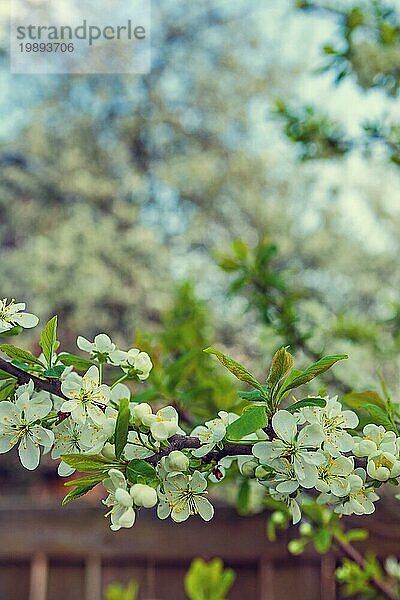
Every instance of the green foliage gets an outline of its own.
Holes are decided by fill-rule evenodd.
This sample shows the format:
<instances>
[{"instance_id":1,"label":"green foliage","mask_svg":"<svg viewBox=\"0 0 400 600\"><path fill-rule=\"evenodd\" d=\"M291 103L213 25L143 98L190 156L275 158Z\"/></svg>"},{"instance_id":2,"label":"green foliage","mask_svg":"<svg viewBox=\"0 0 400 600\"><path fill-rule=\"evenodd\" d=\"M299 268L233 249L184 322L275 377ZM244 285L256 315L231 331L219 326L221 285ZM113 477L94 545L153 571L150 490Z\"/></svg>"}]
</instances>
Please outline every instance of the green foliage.
<instances>
[{"instance_id":1,"label":"green foliage","mask_svg":"<svg viewBox=\"0 0 400 600\"><path fill-rule=\"evenodd\" d=\"M207 563L201 559L194 559L188 572L185 577L185 590L188 596L189 600L226 600L228 592L234 583L235 575L232 569L225 569L222 561L216 558Z\"/></svg>"},{"instance_id":2,"label":"green foliage","mask_svg":"<svg viewBox=\"0 0 400 600\"><path fill-rule=\"evenodd\" d=\"M238 379L243 382L244 382L257 389L263 394L264 393L264 389L254 376L244 367L240 364L228 356L224 354L213 348L210 347L206 349L205 348L204 352L215 355L222 364Z\"/></svg>"},{"instance_id":3,"label":"green foliage","mask_svg":"<svg viewBox=\"0 0 400 600\"><path fill-rule=\"evenodd\" d=\"M130 418L129 399L121 399L119 405L118 413L115 431L115 454L117 459L119 459L127 443L129 423Z\"/></svg>"},{"instance_id":4,"label":"green foliage","mask_svg":"<svg viewBox=\"0 0 400 600\"><path fill-rule=\"evenodd\" d=\"M156 480L156 471L154 467L150 464L144 460L138 459L133 459L128 463L126 471L126 475L128 480L132 483L141 483L150 484Z\"/></svg>"},{"instance_id":5,"label":"green foliage","mask_svg":"<svg viewBox=\"0 0 400 600\"><path fill-rule=\"evenodd\" d=\"M41 334L40 343L46 363L49 370L53 365L53 357L58 345L57 340L57 316L55 316L49 320Z\"/></svg>"},{"instance_id":6,"label":"green foliage","mask_svg":"<svg viewBox=\"0 0 400 600\"><path fill-rule=\"evenodd\" d=\"M113 583L108 586L105 592L105 600L136 600L138 596L139 590L139 584L135 580L131 580L126 586L124 586L118 583Z\"/></svg>"},{"instance_id":7,"label":"green foliage","mask_svg":"<svg viewBox=\"0 0 400 600\"><path fill-rule=\"evenodd\" d=\"M196 296L193 285L187 281L176 288L172 305L161 313L161 322L157 332L150 336L145 336L138 331L135 337L135 342L152 356L154 366L149 387L139 395L135 395L135 401L147 402L160 397L165 403L176 404L194 420L211 418L220 410L231 410L238 402L234 382L222 372L211 357L202 351L211 341L213 330L213 313Z\"/></svg>"},{"instance_id":8,"label":"green foliage","mask_svg":"<svg viewBox=\"0 0 400 600\"><path fill-rule=\"evenodd\" d=\"M22 349L10 344L0 344L0 350L8 356L14 361L27 367L32 366L37 367L44 368L43 363L29 351Z\"/></svg>"},{"instance_id":9,"label":"green foliage","mask_svg":"<svg viewBox=\"0 0 400 600\"><path fill-rule=\"evenodd\" d=\"M371 552L365 557L364 568L349 559L344 559L342 565L336 569L336 577L342 586L342 590L345 597L354 597L360 600L376 600L383 597L377 594L376 590L371 584L371 579L376 578L383 581L384 577L382 569L376 557Z\"/></svg>"},{"instance_id":10,"label":"green foliage","mask_svg":"<svg viewBox=\"0 0 400 600\"><path fill-rule=\"evenodd\" d=\"M118 463L112 462L104 456L95 454L65 454L60 457L68 465L73 468L83 472L95 472L108 470L118 465Z\"/></svg>"},{"instance_id":11,"label":"green foliage","mask_svg":"<svg viewBox=\"0 0 400 600\"><path fill-rule=\"evenodd\" d=\"M12 379L8 380L3 380L2 384L0 387L0 401L7 400L9 400L12 395L13 395L16 385L16 381L15 379Z\"/></svg>"},{"instance_id":12,"label":"green foliage","mask_svg":"<svg viewBox=\"0 0 400 600\"><path fill-rule=\"evenodd\" d=\"M68 353L61 353L58 357L58 361L60 362L65 366L73 366L77 370L82 372L87 371L89 367L93 364L90 360Z\"/></svg>"},{"instance_id":13,"label":"green foliage","mask_svg":"<svg viewBox=\"0 0 400 600\"><path fill-rule=\"evenodd\" d=\"M226 434L227 439L234 440L239 440L248 435L258 430L263 428L267 425L268 419L266 414L266 410L264 406L251 406L245 410L241 416L227 427Z\"/></svg>"},{"instance_id":14,"label":"green foliage","mask_svg":"<svg viewBox=\"0 0 400 600\"><path fill-rule=\"evenodd\" d=\"M275 109L276 113L283 121L285 125L284 129L285 133L289 140L297 144L300 148L300 160L315 159L324 159L345 155L352 147L352 143L347 139L345 130L341 125L309 105L296 108L291 107L282 100L277 100L275 104Z\"/></svg>"},{"instance_id":15,"label":"green foliage","mask_svg":"<svg viewBox=\"0 0 400 600\"><path fill-rule=\"evenodd\" d=\"M382 89L389 95L396 96L400 85L400 77L398 69L400 54L400 17L395 3L378 0L362 3L352 1L338 8L327 8L324 2L315 1L299 2L297 7L304 10L323 11L337 20L339 27L339 40L331 44L326 44L323 49L326 59L323 71L334 71L337 84L352 73L356 76L357 82L363 89L377 87Z\"/></svg>"}]
</instances>

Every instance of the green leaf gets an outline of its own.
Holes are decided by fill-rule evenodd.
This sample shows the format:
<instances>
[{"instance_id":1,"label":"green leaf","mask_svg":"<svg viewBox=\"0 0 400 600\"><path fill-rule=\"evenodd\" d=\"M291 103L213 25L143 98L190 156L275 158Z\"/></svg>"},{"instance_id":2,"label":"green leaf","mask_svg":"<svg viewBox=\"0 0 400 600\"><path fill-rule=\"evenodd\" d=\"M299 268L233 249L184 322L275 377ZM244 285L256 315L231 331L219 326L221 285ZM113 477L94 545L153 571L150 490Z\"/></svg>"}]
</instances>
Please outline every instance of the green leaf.
<instances>
[{"instance_id":1,"label":"green leaf","mask_svg":"<svg viewBox=\"0 0 400 600\"><path fill-rule=\"evenodd\" d=\"M70 502L84 495L92 489L99 483L97 482L94 482L86 484L77 486L72 490L63 498L62 502L62 506L64 506Z\"/></svg>"},{"instance_id":2,"label":"green leaf","mask_svg":"<svg viewBox=\"0 0 400 600\"><path fill-rule=\"evenodd\" d=\"M154 480L157 476L155 468L150 464L146 461L141 459L133 459L128 463L126 474L127 478L130 482L135 483L138 477L142 477L146 480Z\"/></svg>"},{"instance_id":3,"label":"green leaf","mask_svg":"<svg viewBox=\"0 0 400 600\"><path fill-rule=\"evenodd\" d=\"M89 476L82 478L70 480L65 482L64 485L65 487L69 487L87 485L93 483L98 483L102 481L108 477L108 473L97 473L97 474L90 476Z\"/></svg>"},{"instance_id":4,"label":"green leaf","mask_svg":"<svg viewBox=\"0 0 400 600\"><path fill-rule=\"evenodd\" d=\"M115 454L118 460L121 456L123 451L127 443L129 422L130 417L129 400L124 398L120 401L115 431Z\"/></svg>"},{"instance_id":5,"label":"green leaf","mask_svg":"<svg viewBox=\"0 0 400 600\"><path fill-rule=\"evenodd\" d=\"M53 356L56 348L57 342L56 336L57 334L57 316L53 316L47 323L44 329L41 334L40 341L40 345L47 362L47 366L50 370L52 366Z\"/></svg>"},{"instance_id":6,"label":"green leaf","mask_svg":"<svg viewBox=\"0 0 400 600\"><path fill-rule=\"evenodd\" d=\"M58 356L58 360L65 366L72 366L79 371L87 371L93 364L93 362L87 359L68 353L63 353Z\"/></svg>"},{"instance_id":7,"label":"green leaf","mask_svg":"<svg viewBox=\"0 0 400 600\"><path fill-rule=\"evenodd\" d=\"M291 389L298 387L307 383L329 369L337 362L348 358L348 355L342 354L340 355L335 355L325 356L302 371L296 376L290 379L290 381L286 380L279 393L279 397L282 398L285 393Z\"/></svg>"},{"instance_id":8,"label":"green leaf","mask_svg":"<svg viewBox=\"0 0 400 600\"><path fill-rule=\"evenodd\" d=\"M50 378L54 378L59 379L64 371L66 366L62 365L58 365L46 370L43 372L43 376Z\"/></svg>"},{"instance_id":9,"label":"green leaf","mask_svg":"<svg viewBox=\"0 0 400 600\"><path fill-rule=\"evenodd\" d=\"M293 366L293 357L284 346L275 353L272 359L269 374L267 381L267 385L269 389L274 389L279 382L290 370Z\"/></svg>"},{"instance_id":10,"label":"green leaf","mask_svg":"<svg viewBox=\"0 0 400 600\"><path fill-rule=\"evenodd\" d=\"M226 438L236 441L258 430L263 428L267 425L268 421L265 408L262 406L251 406L235 421L228 426L226 432Z\"/></svg>"},{"instance_id":11,"label":"green leaf","mask_svg":"<svg viewBox=\"0 0 400 600\"><path fill-rule=\"evenodd\" d=\"M15 379L6 381L1 387L0 390L0 401L6 400L10 398L10 397L14 392L16 384L17 383Z\"/></svg>"},{"instance_id":12,"label":"green leaf","mask_svg":"<svg viewBox=\"0 0 400 600\"><path fill-rule=\"evenodd\" d=\"M14 327L13 328L1 333L0 336L1 337L7 337L16 336L23 332L23 327L19 325L18 325Z\"/></svg>"},{"instance_id":13,"label":"green leaf","mask_svg":"<svg viewBox=\"0 0 400 600\"><path fill-rule=\"evenodd\" d=\"M244 241L240 239L237 239L233 241L232 246L233 250L237 257L241 259L241 260L245 260L248 255L249 251L249 247L248 246Z\"/></svg>"},{"instance_id":14,"label":"green leaf","mask_svg":"<svg viewBox=\"0 0 400 600\"><path fill-rule=\"evenodd\" d=\"M10 344L0 344L0 350L3 352L13 360L30 365L39 365L42 367L44 367L43 363L36 357L30 352Z\"/></svg>"},{"instance_id":15,"label":"green leaf","mask_svg":"<svg viewBox=\"0 0 400 600\"><path fill-rule=\"evenodd\" d=\"M382 408L373 404L367 404L362 408L368 413L370 417L372 422L378 425L384 425L385 429L393 431L398 434L397 428L393 424L388 415Z\"/></svg>"},{"instance_id":16,"label":"green leaf","mask_svg":"<svg viewBox=\"0 0 400 600\"><path fill-rule=\"evenodd\" d=\"M239 487L237 497L236 504L239 515L244 515L248 513L249 508L250 492L250 483L249 479L243 479Z\"/></svg>"},{"instance_id":17,"label":"green leaf","mask_svg":"<svg viewBox=\"0 0 400 600\"><path fill-rule=\"evenodd\" d=\"M256 401L262 399L262 398L261 394L259 390L256 390L252 391L239 391L238 394L240 398L249 401Z\"/></svg>"},{"instance_id":18,"label":"green leaf","mask_svg":"<svg viewBox=\"0 0 400 600\"><path fill-rule=\"evenodd\" d=\"M372 404L380 407L383 409L385 406L385 402L376 391L370 390L359 392L350 392L344 396L344 400L347 405L354 409L364 409L366 404Z\"/></svg>"},{"instance_id":19,"label":"green leaf","mask_svg":"<svg viewBox=\"0 0 400 600\"><path fill-rule=\"evenodd\" d=\"M0 369L0 381L9 379L13 378L16 379L15 377L7 372Z\"/></svg>"},{"instance_id":20,"label":"green leaf","mask_svg":"<svg viewBox=\"0 0 400 600\"><path fill-rule=\"evenodd\" d=\"M345 534L347 541L351 542L356 541L363 541L367 539L369 534L368 535L368 530L355 528L348 531Z\"/></svg>"},{"instance_id":21,"label":"green leaf","mask_svg":"<svg viewBox=\"0 0 400 600\"><path fill-rule=\"evenodd\" d=\"M262 385L256 379L247 369L237 362L226 355L211 347L210 347L206 349L205 348L204 352L215 355L222 364L237 378L242 381L247 383L261 392L264 397L265 393Z\"/></svg>"},{"instance_id":22,"label":"green leaf","mask_svg":"<svg viewBox=\"0 0 400 600\"><path fill-rule=\"evenodd\" d=\"M305 407L311 406L318 407L322 408L326 406L326 400L322 398L316 397L311 397L309 398L305 398L299 401L294 403L286 408L287 411L292 412Z\"/></svg>"},{"instance_id":23,"label":"green leaf","mask_svg":"<svg viewBox=\"0 0 400 600\"><path fill-rule=\"evenodd\" d=\"M330 549L332 540L332 532L327 529L321 528L323 529L319 529L313 539L315 549L322 554L326 553Z\"/></svg>"},{"instance_id":24,"label":"green leaf","mask_svg":"<svg viewBox=\"0 0 400 600\"><path fill-rule=\"evenodd\" d=\"M66 454L61 456L62 460L71 467L83 472L101 471L108 470L116 466L116 462L110 462L110 460L105 457L101 455L93 454Z\"/></svg>"}]
</instances>

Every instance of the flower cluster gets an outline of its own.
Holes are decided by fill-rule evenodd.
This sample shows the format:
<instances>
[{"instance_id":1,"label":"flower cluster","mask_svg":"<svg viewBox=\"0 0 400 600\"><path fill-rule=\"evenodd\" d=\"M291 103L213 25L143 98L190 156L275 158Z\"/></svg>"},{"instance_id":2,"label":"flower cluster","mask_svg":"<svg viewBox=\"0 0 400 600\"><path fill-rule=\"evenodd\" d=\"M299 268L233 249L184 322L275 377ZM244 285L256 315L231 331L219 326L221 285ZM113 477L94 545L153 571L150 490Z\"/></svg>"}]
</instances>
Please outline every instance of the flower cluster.
<instances>
[{"instance_id":1,"label":"flower cluster","mask_svg":"<svg viewBox=\"0 0 400 600\"><path fill-rule=\"evenodd\" d=\"M301 500L305 496L305 491L313 488L320 493L316 502L332 506L335 512L342 514L371 514L374 510L374 504L379 498L375 491L375 481L385 481L400 475L400 451L399 440L394 433L372 424L366 426L363 431L364 437L353 436L348 431L356 428L359 422L356 414L352 411L343 409L337 398L326 397L326 407L304 407L293 414L285 410L278 410L272 418L272 427L275 434L272 440L256 443L253 448L253 454L258 460L260 465L255 472L261 485L265 486L271 495L285 501L291 508L294 522L300 520L301 516L297 500ZM355 457L367 457L366 469L355 467Z\"/></svg>"},{"instance_id":2,"label":"flower cluster","mask_svg":"<svg viewBox=\"0 0 400 600\"><path fill-rule=\"evenodd\" d=\"M283 410L279 406L290 388L308 381L310 371L296 373L280 384L293 363L284 347L274 357L266 387L262 385L239 364L211 349L234 374L255 387L255 391L243 393L249 404L241 415L220 410L217 417L186 431L180 424L176 406L153 406L145 402L139 402L126 384L131 380L139 385L149 377L153 365L148 354L135 348L126 351L119 349L105 333L100 333L91 341L79 335L76 346L89 358L63 353L57 354L56 316L47 325L41 337L42 353L38 359L30 353L6 344L0 347L14 362L0 402L0 454L17 447L22 466L32 470L38 466L42 454L48 453L58 463L58 474L65 477L79 470L86 476L66 483L75 487L64 499L64 503L81 496L97 485L103 485L108 495L103 503L108 507L112 530L133 527L138 510L155 507L160 520L170 517L178 523L196 514L206 521L213 517L214 510L208 496L208 485L235 478L251 480L248 489L261 499L268 496L287 505L294 523L300 521L302 502L313 497L339 514L371 514L378 497L376 490L386 481L398 487L400 475L400 443L395 424L388 419L389 429L373 423L360 427L357 413L343 408L337 397L305 398ZM16 325L29 327L37 324L37 318L24 312L25 304L0 302L0 332L8 331ZM21 370L22 377L23 385L18 385L15 368ZM314 363L312 373L321 368L321 363ZM2 360L2 369L7 369L7 363Z\"/></svg>"},{"instance_id":3,"label":"flower cluster","mask_svg":"<svg viewBox=\"0 0 400 600\"><path fill-rule=\"evenodd\" d=\"M0 300L0 334L9 331L17 326L24 328L32 328L36 326L39 321L38 317L30 313L25 313L26 303L16 303L13 298L9 303L7 298Z\"/></svg>"}]
</instances>

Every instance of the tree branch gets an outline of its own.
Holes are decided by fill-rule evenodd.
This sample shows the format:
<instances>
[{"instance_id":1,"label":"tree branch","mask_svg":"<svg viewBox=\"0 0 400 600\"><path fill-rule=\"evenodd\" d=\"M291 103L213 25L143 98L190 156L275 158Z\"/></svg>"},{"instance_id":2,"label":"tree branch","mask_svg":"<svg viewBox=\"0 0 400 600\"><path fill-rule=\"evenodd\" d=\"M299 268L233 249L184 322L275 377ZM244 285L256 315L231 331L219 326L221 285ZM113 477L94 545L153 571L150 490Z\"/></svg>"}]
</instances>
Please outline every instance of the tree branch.
<instances>
[{"instance_id":1,"label":"tree branch","mask_svg":"<svg viewBox=\"0 0 400 600\"><path fill-rule=\"evenodd\" d=\"M19 384L25 384L32 380L36 387L67 400L68 398L62 393L60 381L53 379L49 380L40 378L34 375L28 373L10 363L10 362L0 358L0 369L6 372L15 378L16 378Z\"/></svg>"},{"instance_id":2,"label":"tree branch","mask_svg":"<svg viewBox=\"0 0 400 600\"><path fill-rule=\"evenodd\" d=\"M147 461L154 466L165 456L168 456L172 451L193 448L191 449L198 448L201 446L200 440L196 437L178 435L174 435L169 439L170 445L161 449L160 451L147 459ZM215 461L216 462L227 456L248 455L252 455L252 445L246 445L230 443L225 443L223 449L213 450L202 458L203 462L208 463Z\"/></svg>"},{"instance_id":3,"label":"tree branch","mask_svg":"<svg viewBox=\"0 0 400 600\"><path fill-rule=\"evenodd\" d=\"M366 569L366 562L362 555L349 543L342 540L336 535L334 535L335 544L341 552L360 567L364 572ZM372 586L380 593L390 600L399 600L399 596L386 583L386 582L379 579L374 576L372 576L369 581Z\"/></svg>"}]
</instances>

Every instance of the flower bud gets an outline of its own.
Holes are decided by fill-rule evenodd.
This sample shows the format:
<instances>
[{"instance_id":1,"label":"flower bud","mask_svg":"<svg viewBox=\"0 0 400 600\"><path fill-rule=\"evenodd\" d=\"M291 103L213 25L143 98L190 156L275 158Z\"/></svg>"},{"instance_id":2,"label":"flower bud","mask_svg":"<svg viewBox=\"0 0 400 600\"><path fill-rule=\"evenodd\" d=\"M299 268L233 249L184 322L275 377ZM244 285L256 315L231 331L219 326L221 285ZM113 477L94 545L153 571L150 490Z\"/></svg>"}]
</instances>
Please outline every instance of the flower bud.
<instances>
[{"instance_id":1,"label":"flower bud","mask_svg":"<svg viewBox=\"0 0 400 600\"><path fill-rule=\"evenodd\" d=\"M284 526L286 523L286 518L283 512L279 511L274 511L270 517L272 522L277 526Z\"/></svg>"},{"instance_id":2,"label":"flower bud","mask_svg":"<svg viewBox=\"0 0 400 600\"><path fill-rule=\"evenodd\" d=\"M146 403L137 403L139 404L134 404L130 406L131 413L136 422L142 423L144 417L145 417L152 414L152 409L150 405Z\"/></svg>"},{"instance_id":3,"label":"flower bud","mask_svg":"<svg viewBox=\"0 0 400 600\"><path fill-rule=\"evenodd\" d=\"M260 465L255 469L255 477L258 479L262 479L266 478L269 473L269 472L264 466Z\"/></svg>"},{"instance_id":4,"label":"flower bud","mask_svg":"<svg viewBox=\"0 0 400 600\"><path fill-rule=\"evenodd\" d=\"M300 524L299 531L301 535L306 536L311 536L313 529L311 525L308 523L304 522Z\"/></svg>"},{"instance_id":5,"label":"flower bud","mask_svg":"<svg viewBox=\"0 0 400 600\"><path fill-rule=\"evenodd\" d=\"M115 460L115 449L114 445L108 442L104 445L102 452L102 455L107 458L111 460Z\"/></svg>"},{"instance_id":6,"label":"flower bud","mask_svg":"<svg viewBox=\"0 0 400 600\"><path fill-rule=\"evenodd\" d=\"M258 465L257 461L253 460L249 460L241 465L240 469L242 476L250 478L254 477L256 468L258 467Z\"/></svg>"},{"instance_id":7,"label":"flower bud","mask_svg":"<svg viewBox=\"0 0 400 600\"><path fill-rule=\"evenodd\" d=\"M189 466L189 459L182 451L175 450L170 453L166 458L165 463L165 467L167 471L176 471L183 472L187 470Z\"/></svg>"},{"instance_id":8,"label":"flower bud","mask_svg":"<svg viewBox=\"0 0 400 600\"><path fill-rule=\"evenodd\" d=\"M155 489L149 486L142 484L134 484L130 490L130 494L134 501L137 506L142 506L145 508L150 508L156 505L158 500L157 493Z\"/></svg>"}]
</instances>

